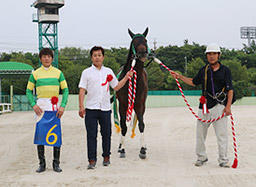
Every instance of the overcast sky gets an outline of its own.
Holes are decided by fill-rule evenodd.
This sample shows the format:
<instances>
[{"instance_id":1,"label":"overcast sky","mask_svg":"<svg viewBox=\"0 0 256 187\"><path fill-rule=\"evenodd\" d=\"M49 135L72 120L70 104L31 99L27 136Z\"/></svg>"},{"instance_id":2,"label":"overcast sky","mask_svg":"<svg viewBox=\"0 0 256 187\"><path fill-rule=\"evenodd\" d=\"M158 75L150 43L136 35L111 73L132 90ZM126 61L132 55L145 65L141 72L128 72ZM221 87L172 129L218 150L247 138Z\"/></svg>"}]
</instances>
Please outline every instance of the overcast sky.
<instances>
[{"instance_id":1,"label":"overcast sky","mask_svg":"<svg viewBox=\"0 0 256 187\"><path fill-rule=\"evenodd\" d=\"M188 39L190 44L193 41L200 44L218 43L221 47L241 49L243 43L247 43L247 40L240 39L240 26L256 26L256 0L128 0L66 0L65 5L60 11L59 36L59 47L62 48L68 46L80 47L84 49L88 49L95 45L100 45L106 48L115 47L128 47L131 40L127 32L128 27L135 33L143 32L147 26L149 29L148 40L150 48L153 48L153 42L155 38L157 42L157 46L177 45L179 46L183 44L184 39ZM32 23L32 13L36 12L36 9L29 6L35 1L31 0L1 0L0 9L0 51L26 51L37 52L38 46L38 28L36 23Z\"/></svg>"}]
</instances>

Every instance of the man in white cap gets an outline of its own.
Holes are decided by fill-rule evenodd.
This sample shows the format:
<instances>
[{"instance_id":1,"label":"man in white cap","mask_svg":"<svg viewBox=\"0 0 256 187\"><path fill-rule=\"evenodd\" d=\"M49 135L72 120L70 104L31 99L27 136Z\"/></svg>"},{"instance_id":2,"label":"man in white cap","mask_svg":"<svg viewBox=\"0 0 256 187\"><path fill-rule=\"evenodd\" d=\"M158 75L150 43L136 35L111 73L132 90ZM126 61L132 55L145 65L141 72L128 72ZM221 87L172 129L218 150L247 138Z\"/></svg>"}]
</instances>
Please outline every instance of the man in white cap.
<instances>
[{"instance_id":1,"label":"man in white cap","mask_svg":"<svg viewBox=\"0 0 256 187\"><path fill-rule=\"evenodd\" d=\"M202 86L202 97L200 98L200 102L198 116L203 119L208 120L216 118L222 115L224 111L226 116L219 120L212 123L214 128L217 139L219 155L218 161L220 167L229 167L227 155L228 145L227 117L227 116L231 114L231 105L234 101L233 94L233 90L231 73L228 67L221 64L219 60L221 53L220 47L216 44L212 44L207 46L205 53L208 61L207 65L201 68L197 74L194 78L189 78L177 73L171 74L173 77L181 80L185 83L189 85L194 86L201 84ZM210 123L204 123L198 120L197 119L196 138L196 150L197 160L194 166L201 166L208 161L205 145L205 141L207 134L208 127L210 126Z\"/></svg>"}]
</instances>

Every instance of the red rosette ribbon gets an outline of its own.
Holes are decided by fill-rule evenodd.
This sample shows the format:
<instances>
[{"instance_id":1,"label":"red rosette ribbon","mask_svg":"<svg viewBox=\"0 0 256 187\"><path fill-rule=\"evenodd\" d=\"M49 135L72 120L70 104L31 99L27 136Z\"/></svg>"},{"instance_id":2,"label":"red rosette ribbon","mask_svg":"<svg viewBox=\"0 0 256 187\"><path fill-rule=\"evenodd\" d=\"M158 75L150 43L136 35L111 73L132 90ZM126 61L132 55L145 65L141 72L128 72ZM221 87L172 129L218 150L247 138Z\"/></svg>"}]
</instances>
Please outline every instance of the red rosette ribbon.
<instances>
[{"instance_id":1,"label":"red rosette ribbon","mask_svg":"<svg viewBox=\"0 0 256 187\"><path fill-rule=\"evenodd\" d=\"M206 100L205 96L201 96L199 100L200 102L203 106L203 114L205 114L209 113L206 102L208 101Z\"/></svg>"},{"instance_id":2,"label":"red rosette ribbon","mask_svg":"<svg viewBox=\"0 0 256 187\"><path fill-rule=\"evenodd\" d=\"M100 85L105 86L107 84L108 84L107 89L108 92L109 88L109 82L113 80L113 76L110 74L108 74L106 78L106 81Z\"/></svg>"},{"instance_id":3,"label":"red rosette ribbon","mask_svg":"<svg viewBox=\"0 0 256 187\"><path fill-rule=\"evenodd\" d=\"M54 112L54 105L56 105L56 109L57 109L58 97L54 96L51 98L52 108Z\"/></svg>"}]
</instances>

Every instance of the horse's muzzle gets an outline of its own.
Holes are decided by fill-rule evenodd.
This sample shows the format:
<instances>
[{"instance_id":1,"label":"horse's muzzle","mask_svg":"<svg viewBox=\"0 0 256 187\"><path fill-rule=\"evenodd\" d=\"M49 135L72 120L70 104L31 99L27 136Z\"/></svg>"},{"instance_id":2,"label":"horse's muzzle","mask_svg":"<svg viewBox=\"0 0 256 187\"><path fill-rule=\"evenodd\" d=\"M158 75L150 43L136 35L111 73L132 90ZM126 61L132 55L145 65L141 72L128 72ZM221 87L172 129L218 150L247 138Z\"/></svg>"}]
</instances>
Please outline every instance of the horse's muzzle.
<instances>
[{"instance_id":1,"label":"horse's muzzle","mask_svg":"<svg viewBox=\"0 0 256 187\"><path fill-rule=\"evenodd\" d=\"M146 58L148 56L147 52L138 52L136 55L137 58L141 59L142 58Z\"/></svg>"}]
</instances>

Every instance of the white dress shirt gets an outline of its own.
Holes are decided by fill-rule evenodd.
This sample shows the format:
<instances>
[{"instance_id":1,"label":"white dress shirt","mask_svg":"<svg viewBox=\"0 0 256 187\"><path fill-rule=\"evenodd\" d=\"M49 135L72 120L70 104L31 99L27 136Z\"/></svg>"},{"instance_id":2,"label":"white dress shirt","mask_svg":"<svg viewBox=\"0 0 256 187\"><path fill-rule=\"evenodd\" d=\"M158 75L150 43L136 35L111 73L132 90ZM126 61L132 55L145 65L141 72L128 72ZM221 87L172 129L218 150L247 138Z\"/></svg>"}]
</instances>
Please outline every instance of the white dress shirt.
<instances>
[{"instance_id":1,"label":"white dress shirt","mask_svg":"<svg viewBox=\"0 0 256 187\"><path fill-rule=\"evenodd\" d=\"M115 75L111 69L106 67L102 66L100 70L98 69L93 65L91 67L87 68L83 71L81 76L79 86L77 87L87 90L86 107L86 108L91 109L98 109L103 111L107 111L111 110L110 97L110 92L109 85L113 88L117 86L118 85L118 81ZM112 81L108 82L106 85L102 86L102 83L105 83L108 75L112 75L113 78Z\"/></svg>"}]
</instances>

